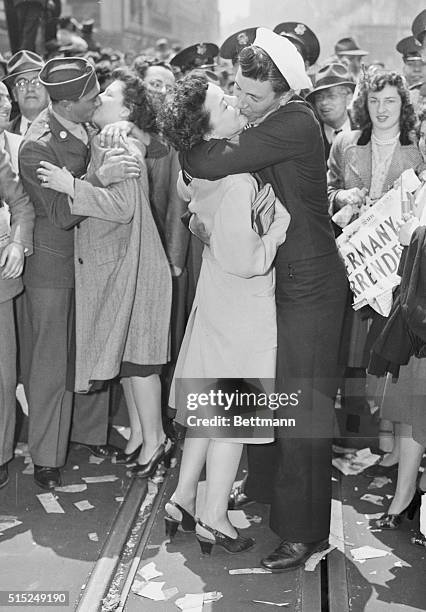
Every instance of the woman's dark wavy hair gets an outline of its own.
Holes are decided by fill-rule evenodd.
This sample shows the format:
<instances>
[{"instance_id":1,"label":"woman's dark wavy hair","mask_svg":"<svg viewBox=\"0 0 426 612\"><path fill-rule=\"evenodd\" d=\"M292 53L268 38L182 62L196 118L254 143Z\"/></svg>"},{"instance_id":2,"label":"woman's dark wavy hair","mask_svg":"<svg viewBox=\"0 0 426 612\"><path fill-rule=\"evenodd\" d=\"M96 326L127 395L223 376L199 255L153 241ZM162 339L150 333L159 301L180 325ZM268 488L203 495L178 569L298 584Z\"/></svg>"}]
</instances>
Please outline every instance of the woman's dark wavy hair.
<instances>
[{"instance_id":1,"label":"woman's dark wavy hair","mask_svg":"<svg viewBox=\"0 0 426 612\"><path fill-rule=\"evenodd\" d=\"M287 81L278 69L267 53L262 49L254 45L251 45L241 50L239 57L239 61L241 72L243 76L254 80L265 81L270 81L274 92L279 95L285 93L291 89Z\"/></svg>"},{"instance_id":2,"label":"woman's dark wavy hair","mask_svg":"<svg viewBox=\"0 0 426 612\"><path fill-rule=\"evenodd\" d=\"M412 144L412 131L415 127L416 123L416 116L413 105L410 102L410 95L404 77L399 73L392 71L379 71L369 75L365 75L360 81L358 94L353 103L353 119L362 131L360 140L364 144L371 139L372 124L368 108L368 93L382 91L387 84L396 87L402 103L400 114L400 141L401 145L407 145Z\"/></svg>"},{"instance_id":3,"label":"woman's dark wavy hair","mask_svg":"<svg viewBox=\"0 0 426 612\"><path fill-rule=\"evenodd\" d=\"M204 107L209 82L206 76L201 74L189 74L175 84L173 93L160 110L158 120L159 126L162 133L172 146L179 151L184 151L188 150L203 140L204 136L210 131L210 114Z\"/></svg>"},{"instance_id":4,"label":"woman's dark wavy hair","mask_svg":"<svg viewBox=\"0 0 426 612\"><path fill-rule=\"evenodd\" d=\"M121 67L114 70L112 74L113 80L118 80L124 83L123 94L123 103L130 111L128 120L133 123L139 128L147 132L158 132L156 113L145 86L141 78L135 72L128 68Z\"/></svg>"}]
</instances>

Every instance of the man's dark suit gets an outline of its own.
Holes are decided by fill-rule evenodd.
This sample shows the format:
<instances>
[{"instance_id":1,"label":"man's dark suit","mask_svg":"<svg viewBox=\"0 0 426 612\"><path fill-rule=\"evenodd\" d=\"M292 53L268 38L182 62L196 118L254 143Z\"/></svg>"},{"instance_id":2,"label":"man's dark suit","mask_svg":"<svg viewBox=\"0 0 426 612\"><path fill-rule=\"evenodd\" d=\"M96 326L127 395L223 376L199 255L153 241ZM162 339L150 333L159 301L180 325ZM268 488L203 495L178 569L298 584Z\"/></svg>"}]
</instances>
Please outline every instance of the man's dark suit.
<instances>
[{"instance_id":1,"label":"man's dark suit","mask_svg":"<svg viewBox=\"0 0 426 612\"><path fill-rule=\"evenodd\" d=\"M86 145L72 134L46 109L35 120L25 138L19 153L19 165L22 182L34 205L36 216L34 235L34 254L28 261L24 275L25 291L21 316L20 342L22 359L22 374L29 405L29 447L34 463L41 466L58 467L65 463L72 414L73 398L72 387L73 367L74 269L74 231L85 218L70 214L67 195L42 187L37 176L37 170L42 159L62 167L66 166L77 178L86 172L89 151ZM106 439L108 396L104 393L77 397L77 402L87 406L87 411L92 412L93 405L100 401L103 406L98 424L103 433L88 427L85 438L78 441L101 445Z\"/></svg>"}]
</instances>

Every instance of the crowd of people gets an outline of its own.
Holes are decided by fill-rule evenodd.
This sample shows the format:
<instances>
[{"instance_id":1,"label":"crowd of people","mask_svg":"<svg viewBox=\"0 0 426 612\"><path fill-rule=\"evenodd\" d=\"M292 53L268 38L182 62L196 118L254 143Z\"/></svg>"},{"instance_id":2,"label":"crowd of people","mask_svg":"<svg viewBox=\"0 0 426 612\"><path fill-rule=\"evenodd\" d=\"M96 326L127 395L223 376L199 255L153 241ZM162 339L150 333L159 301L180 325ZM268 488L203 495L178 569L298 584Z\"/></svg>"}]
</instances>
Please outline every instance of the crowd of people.
<instances>
[{"instance_id":1,"label":"crowd of people","mask_svg":"<svg viewBox=\"0 0 426 612\"><path fill-rule=\"evenodd\" d=\"M28 404L28 445L37 486L49 490L59 486L70 442L86 446L92 454L128 465L131 478L149 478L175 451L174 422L187 428L177 487L166 506L166 531L172 538L178 529L195 534L205 554L217 545L236 555L254 546L254 539L240 535L226 514L245 443L248 450L248 478L236 504L252 499L271 505L270 525L282 543L260 562L267 569L278 572L299 568L314 553L328 548L331 499L331 455L337 393L350 405L350 380L360 379L365 403L373 392L380 407L383 458L367 471L370 476L398 473L395 496L376 527L393 530L417 512L426 486L426 476L416 481L426 443L424 317L421 263L425 256L425 226L421 209L404 217L399 228L401 285L395 292L389 318L365 308L355 311L335 236L392 188L404 170L413 169L422 182L426 177L426 13L424 9L413 21L413 34L395 45L403 60L401 73L366 61L367 54L351 36L337 41L334 55L317 66L321 46L310 27L297 22L282 22L274 30L261 27L238 31L219 46L204 42L173 52L162 38L152 50L135 55L103 50L83 37L77 21L65 17L44 59L31 48L21 48L8 59L0 88L0 336L0 488L8 485L8 463L13 459L17 384L22 382ZM190 427L189 396L238 393L252 391L291 397L296 389L297 403L279 406L272 418L227 427L213 400L195 416L220 417L218 426ZM122 388L132 432L124 450L108 444L109 412ZM195 516L197 486L203 467L206 471L206 500L199 516ZM297 423L292 431L276 424L294 416Z\"/></svg>"}]
</instances>

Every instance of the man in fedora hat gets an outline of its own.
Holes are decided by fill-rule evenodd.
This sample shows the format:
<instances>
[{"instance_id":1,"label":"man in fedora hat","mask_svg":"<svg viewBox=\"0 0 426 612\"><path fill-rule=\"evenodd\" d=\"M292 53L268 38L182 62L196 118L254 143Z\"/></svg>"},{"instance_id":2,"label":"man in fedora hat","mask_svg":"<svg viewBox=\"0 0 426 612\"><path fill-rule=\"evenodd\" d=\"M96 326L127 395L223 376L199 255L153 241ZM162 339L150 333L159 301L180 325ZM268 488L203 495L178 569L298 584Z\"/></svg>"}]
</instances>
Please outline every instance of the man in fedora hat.
<instances>
[{"instance_id":1,"label":"man in fedora hat","mask_svg":"<svg viewBox=\"0 0 426 612\"><path fill-rule=\"evenodd\" d=\"M25 135L29 127L39 114L43 110L48 106L49 98L47 91L39 79L39 74L44 65L43 59L37 54L28 50L21 50L14 54L7 63L7 76L4 80L10 85L13 96L19 108L19 114L13 119L9 128L10 132L17 134Z\"/></svg>"},{"instance_id":2,"label":"man in fedora hat","mask_svg":"<svg viewBox=\"0 0 426 612\"><path fill-rule=\"evenodd\" d=\"M103 457L112 456L118 451L106 444L107 434L109 395L105 392L73 396L74 366L75 351L73 322L74 304L74 233L86 218L71 214L66 195L42 188L37 173L41 160L67 167L77 178L86 173L89 153L89 139L85 126L100 103L99 87L94 68L86 59L78 58L55 58L48 61L39 75L53 103L38 116L22 143L19 156L19 165L22 182L34 205L36 216L34 232L34 254L24 273L25 292L23 296L20 331L21 365L24 384L29 406L29 449L35 466L34 479L41 488L50 489L60 485L61 479L59 469L65 462L74 401L74 419L71 438L88 447L92 454ZM75 264L83 266L85 262L80 259Z\"/></svg>"},{"instance_id":3,"label":"man in fedora hat","mask_svg":"<svg viewBox=\"0 0 426 612\"><path fill-rule=\"evenodd\" d=\"M345 37L338 41L335 46L335 54L338 59L338 61L348 65L348 69L355 82L359 74L362 60L369 52L361 49L358 45L353 37Z\"/></svg>"},{"instance_id":4,"label":"man in fedora hat","mask_svg":"<svg viewBox=\"0 0 426 612\"><path fill-rule=\"evenodd\" d=\"M325 155L326 161L328 159L331 146L337 134L343 131L350 131L353 127L348 108L355 86L345 66L339 63L332 63L321 68L317 73L316 81L314 89L306 96L306 100L312 103L316 110L320 119L324 142Z\"/></svg>"}]
</instances>

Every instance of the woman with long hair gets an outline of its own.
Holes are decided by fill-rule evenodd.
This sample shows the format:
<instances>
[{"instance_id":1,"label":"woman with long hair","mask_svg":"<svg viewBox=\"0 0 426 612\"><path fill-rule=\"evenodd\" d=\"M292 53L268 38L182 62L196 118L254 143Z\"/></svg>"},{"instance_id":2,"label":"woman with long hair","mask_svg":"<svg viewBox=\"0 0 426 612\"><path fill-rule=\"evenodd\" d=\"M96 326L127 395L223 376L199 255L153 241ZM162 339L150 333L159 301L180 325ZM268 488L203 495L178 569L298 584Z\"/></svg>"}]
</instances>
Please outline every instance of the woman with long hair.
<instances>
[{"instance_id":1,"label":"woman with long hair","mask_svg":"<svg viewBox=\"0 0 426 612\"><path fill-rule=\"evenodd\" d=\"M404 170L416 167L422 160L413 138L416 118L404 78L396 72L382 71L364 74L360 81L358 94L353 103L353 120L360 129L338 135L333 144L329 158L328 189L330 205L334 213L345 208L347 223L356 218L363 209L372 204L391 188ZM346 326L349 338L346 359L346 379L356 376L364 378L369 359L369 349L373 340L372 331L379 322L379 316L374 315L375 324L371 329L372 317L371 312L353 311L351 307L346 314ZM380 463L368 470L368 474L392 473L398 460L398 444L395 443L390 453L384 456ZM386 410L382 410L379 436L383 439L393 435L390 421L394 420ZM371 396L375 395L373 380L371 384Z\"/></svg>"}]
</instances>

